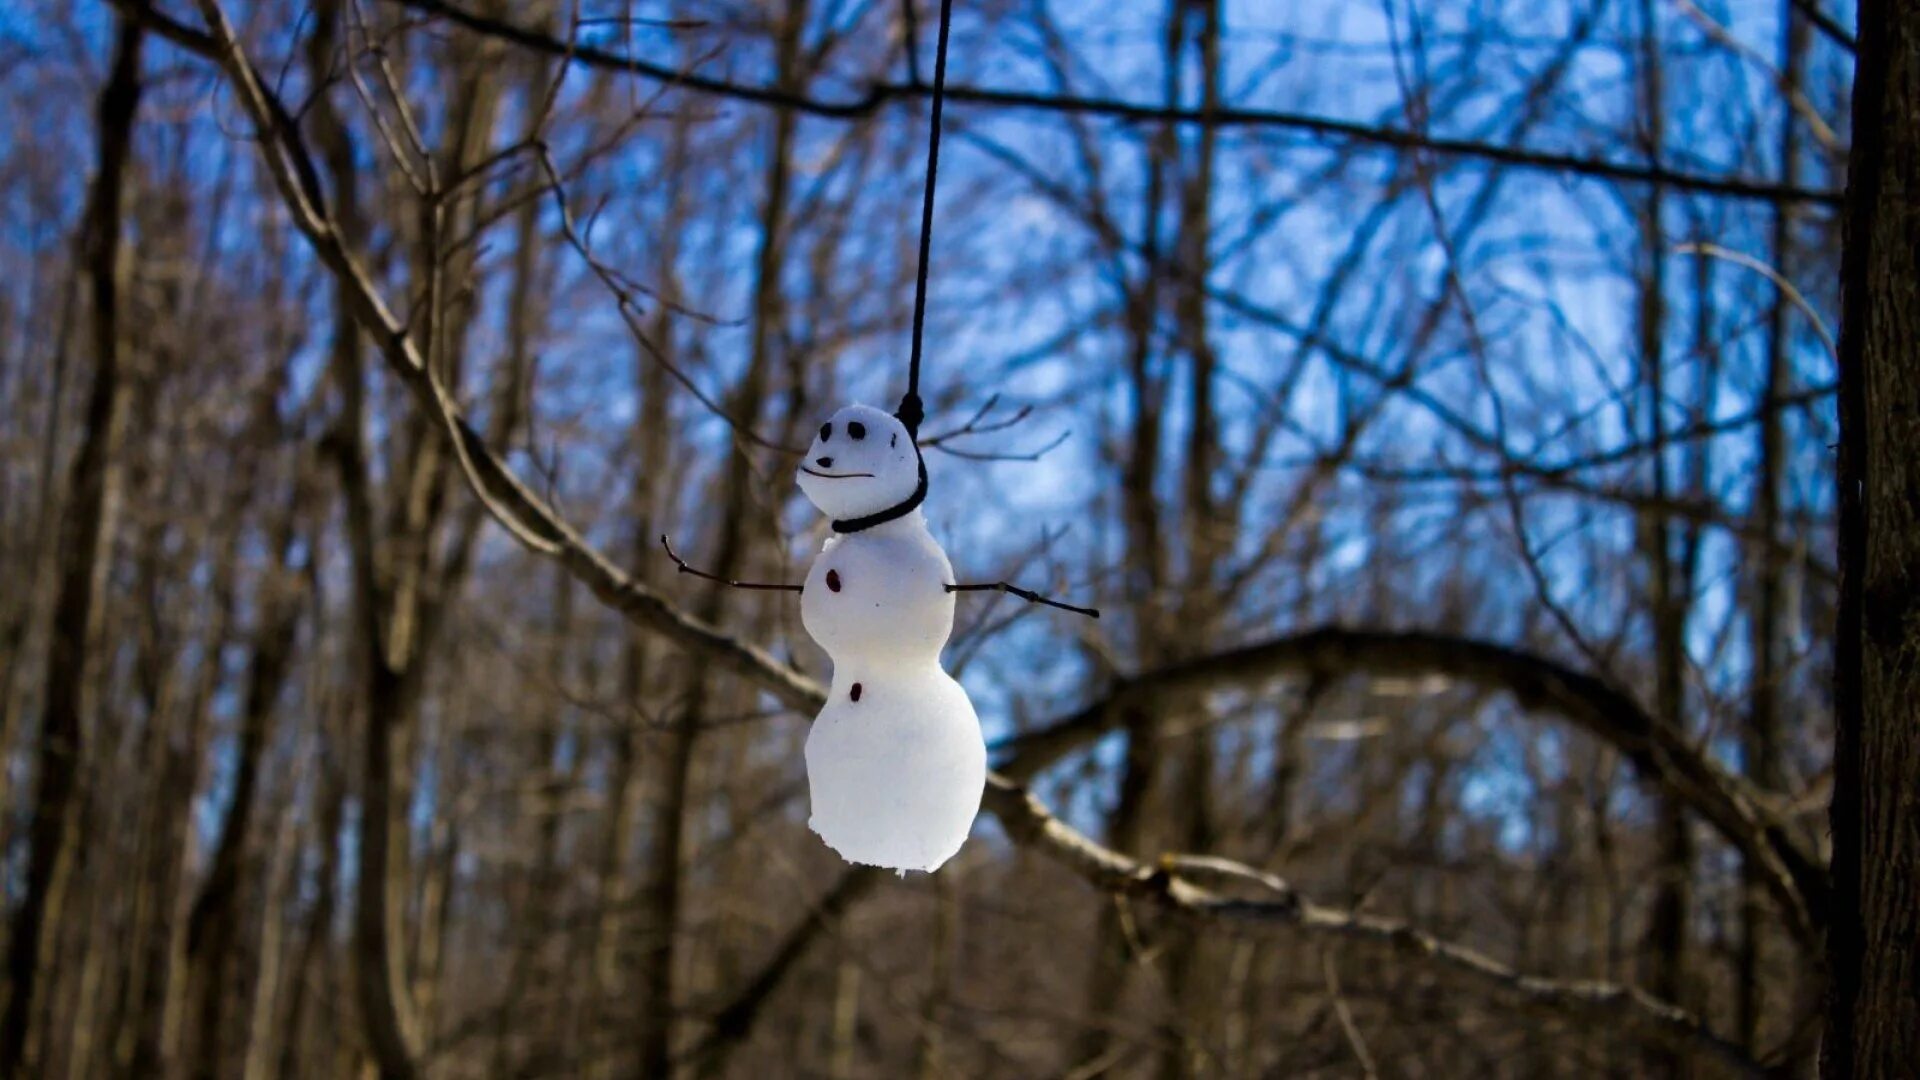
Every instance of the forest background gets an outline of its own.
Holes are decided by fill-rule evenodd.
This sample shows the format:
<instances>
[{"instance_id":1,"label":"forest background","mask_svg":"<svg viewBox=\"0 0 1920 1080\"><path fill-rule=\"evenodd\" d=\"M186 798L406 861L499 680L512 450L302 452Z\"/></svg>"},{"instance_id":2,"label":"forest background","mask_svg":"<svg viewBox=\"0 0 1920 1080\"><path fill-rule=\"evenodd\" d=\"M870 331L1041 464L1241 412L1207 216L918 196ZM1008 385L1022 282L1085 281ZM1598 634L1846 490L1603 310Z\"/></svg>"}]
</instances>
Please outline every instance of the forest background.
<instances>
[{"instance_id":1,"label":"forest background","mask_svg":"<svg viewBox=\"0 0 1920 1080\"><path fill-rule=\"evenodd\" d=\"M845 867L808 832L801 747L828 671L788 596L730 591L675 573L658 540L726 577L797 581L826 531L791 479L812 428L849 399L890 407L904 388L936 11L883 0L10 2L0 6L0 539L0 829L8 923L0 1075L752 1076L1736 1075L1811 1071L1821 1032L1839 581L1835 462L1842 216L1856 50L1851 17L1808 0L1476 0L1472 3L985 0L955 10L927 330L928 518L965 580L1008 579L1103 611L1097 622L994 595L965 596L947 661L979 706L997 768L974 839L938 875L900 878Z\"/></svg>"}]
</instances>

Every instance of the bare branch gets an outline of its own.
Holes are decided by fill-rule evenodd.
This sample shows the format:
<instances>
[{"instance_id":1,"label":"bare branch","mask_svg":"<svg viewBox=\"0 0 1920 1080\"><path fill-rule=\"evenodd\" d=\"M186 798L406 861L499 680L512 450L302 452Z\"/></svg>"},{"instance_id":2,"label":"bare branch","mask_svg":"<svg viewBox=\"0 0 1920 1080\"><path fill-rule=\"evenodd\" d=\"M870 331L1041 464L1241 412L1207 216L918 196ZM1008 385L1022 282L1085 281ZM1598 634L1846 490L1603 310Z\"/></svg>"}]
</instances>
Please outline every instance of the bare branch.
<instances>
[{"instance_id":1,"label":"bare branch","mask_svg":"<svg viewBox=\"0 0 1920 1080\"><path fill-rule=\"evenodd\" d=\"M1226 897L1162 867L1150 867L1098 843L1061 821L1027 790L996 773L989 776L984 806L1000 820L1016 843L1036 848L1095 886L1120 896L1150 900L1175 914L1239 934L1277 929L1319 937L1351 940L1389 949L1395 955L1423 962L1526 1005L1587 1022L1625 1022L1658 1040L1710 1056L1745 1076L1766 1076L1767 1072L1736 1045L1712 1031L1702 1017L1633 987L1600 981L1555 980L1523 974L1481 952L1437 938L1401 920L1321 906L1290 888L1270 899L1248 900Z\"/></svg>"},{"instance_id":2,"label":"bare branch","mask_svg":"<svg viewBox=\"0 0 1920 1080\"><path fill-rule=\"evenodd\" d=\"M262 135L261 147L274 183L300 231L330 273L344 284L356 318L377 346L390 371L425 410L437 408L422 356L411 337L385 304L371 278L348 249L326 211L315 163L282 104L267 90L238 48L223 48L214 38L158 13L134 0L114 0L116 7L134 15L172 42L218 63ZM614 565L527 487L454 409L451 420L473 462L478 480L532 532L551 544L551 554L604 603L631 620L749 680L781 702L803 711L816 711L826 698L823 689L756 646L739 640L686 613Z\"/></svg>"},{"instance_id":3,"label":"bare branch","mask_svg":"<svg viewBox=\"0 0 1920 1080\"><path fill-rule=\"evenodd\" d=\"M768 441L735 417L659 350L641 324L639 306L632 297L638 288L622 274L593 255L585 232L579 229L568 206L561 174L545 144L537 145L537 159L546 175L566 240L615 298L617 310L634 340L648 355L651 360L665 369L708 411L725 422L736 436L755 445L792 454L799 451Z\"/></svg>"},{"instance_id":4,"label":"bare branch","mask_svg":"<svg viewBox=\"0 0 1920 1080\"><path fill-rule=\"evenodd\" d=\"M1030 778L1063 755L1120 726L1127 710L1167 696L1191 696L1210 690L1255 686L1288 674L1446 675L1509 693L1524 707L1554 712L1622 752L1645 777L1667 789L1707 821L1761 873L1801 941L1812 941L1826 921L1827 885L1822 862L1794 841L1790 824L1771 804L1772 800L1694 748L1686 739L1656 721L1631 695L1594 676L1510 646L1444 634L1323 627L1214 654L1123 680L1103 699L1056 723L998 744L1003 770L1019 781Z\"/></svg>"},{"instance_id":5,"label":"bare branch","mask_svg":"<svg viewBox=\"0 0 1920 1080\"><path fill-rule=\"evenodd\" d=\"M667 555L674 562L680 574L690 574L700 578L740 589L753 590L803 592L804 585L746 582L729 579L692 567L679 557L672 547L666 534L661 534L660 542Z\"/></svg>"},{"instance_id":6,"label":"bare branch","mask_svg":"<svg viewBox=\"0 0 1920 1080\"><path fill-rule=\"evenodd\" d=\"M1099 609L1076 606L1053 600L1031 591L1003 582L970 584L948 584L944 586L947 592L990 591L1001 591L1024 599L1031 603L1037 603L1084 615L1096 619L1100 617Z\"/></svg>"},{"instance_id":7,"label":"bare branch","mask_svg":"<svg viewBox=\"0 0 1920 1080\"><path fill-rule=\"evenodd\" d=\"M1853 34L1818 6L1818 0L1791 0L1793 7L1826 37L1850 53L1857 51L1857 40Z\"/></svg>"},{"instance_id":8,"label":"bare branch","mask_svg":"<svg viewBox=\"0 0 1920 1080\"><path fill-rule=\"evenodd\" d=\"M1329 953L1323 952L1321 959L1327 990L1331 1005L1365 1075L1370 1080L1377 1076L1377 1069L1372 1056L1342 995L1333 956Z\"/></svg>"},{"instance_id":9,"label":"bare branch","mask_svg":"<svg viewBox=\"0 0 1920 1080\"><path fill-rule=\"evenodd\" d=\"M1697 255L1724 260L1757 272L1768 278L1796 308L1805 314L1831 357L1838 357L1838 344L1819 314L1800 290L1770 265L1751 256L1710 243L1701 242L1676 245L1673 250L1679 253Z\"/></svg>"},{"instance_id":10,"label":"bare branch","mask_svg":"<svg viewBox=\"0 0 1920 1080\"><path fill-rule=\"evenodd\" d=\"M1424 136L1404 129L1283 111L1213 106L1205 110L1142 105L1119 100L951 85L944 91L948 102L959 105L1106 117L1128 123L1168 123L1301 131L1320 138L1398 150L1421 149L1440 155L1481 160L1552 173L1569 173L1634 183L1658 183L1680 190L1738 199L1840 206L1841 193L1732 177L1713 177L1679 171L1660 164L1640 164L1449 138ZM690 90L842 120L859 120L896 101L918 99L930 93L930 87L913 83L873 83L860 98L831 102L766 86L736 84L586 45L573 45L508 21L486 17L444 0L388 0L421 12L442 17L461 27L582 66L651 79Z\"/></svg>"}]
</instances>

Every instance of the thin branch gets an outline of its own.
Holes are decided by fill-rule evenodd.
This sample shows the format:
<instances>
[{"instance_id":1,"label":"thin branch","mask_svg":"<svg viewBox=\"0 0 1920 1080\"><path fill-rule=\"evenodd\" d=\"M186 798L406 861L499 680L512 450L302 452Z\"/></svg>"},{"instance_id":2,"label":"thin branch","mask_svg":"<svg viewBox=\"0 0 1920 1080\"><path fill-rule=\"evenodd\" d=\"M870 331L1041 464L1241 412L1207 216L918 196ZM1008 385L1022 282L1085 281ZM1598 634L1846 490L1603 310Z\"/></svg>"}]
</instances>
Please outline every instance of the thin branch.
<instances>
[{"instance_id":1,"label":"thin branch","mask_svg":"<svg viewBox=\"0 0 1920 1080\"><path fill-rule=\"evenodd\" d=\"M1677 244L1672 250L1682 254L1691 254L1724 260L1757 272L1768 278L1792 304L1805 314L1831 357L1838 358L1837 342L1822 318L1802 292L1774 268L1763 261L1752 256L1707 242Z\"/></svg>"},{"instance_id":2,"label":"thin branch","mask_svg":"<svg viewBox=\"0 0 1920 1080\"><path fill-rule=\"evenodd\" d=\"M729 579L692 567L679 557L671 546L667 535L663 533L660 537L661 544L667 555L674 562L680 574L690 574L699 578L741 589L750 590L803 592L804 585L747 582Z\"/></svg>"},{"instance_id":3,"label":"thin branch","mask_svg":"<svg viewBox=\"0 0 1920 1080\"><path fill-rule=\"evenodd\" d=\"M1143 105L1119 100L979 87L948 86L945 99L956 105L1106 117L1128 123L1175 124L1292 130L1327 139L1399 150L1422 149L1441 155L1496 162L1539 171L1576 174L1632 183L1655 183L1702 194L1767 202L1811 203L1838 208L1843 193L1734 177L1714 177L1678 171L1660 164L1642 164L1441 137L1426 137L1405 129L1284 111L1216 106L1204 110ZM699 92L841 120L860 120L895 102L918 99L930 93L930 87L913 83L874 82L861 97L832 102L767 86L732 83L586 45L573 45L508 21L486 17L444 0L387 0L449 21L463 28L589 68L620 72Z\"/></svg>"},{"instance_id":4,"label":"thin branch","mask_svg":"<svg viewBox=\"0 0 1920 1080\"><path fill-rule=\"evenodd\" d=\"M961 450L948 444L958 439L1004 431L1023 423L1035 410L1031 404L1021 406L1008 416L990 421L986 420L1001 399L996 392L988 398L965 423L954 429L918 441L922 450L933 449L968 461L1037 461L1063 444L1071 436L1071 429L1065 429L1036 450L1023 452Z\"/></svg>"},{"instance_id":5,"label":"thin branch","mask_svg":"<svg viewBox=\"0 0 1920 1080\"><path fill-rule=\"evenodd\" d=\"M1059 434L1036 449L1024 452L1002 451L984 451L962 450L949 445L935 445L932 449L960 459L974 461L1013 461L1036 462L1063 445L1072 434L1071 429L1063 429Z\"/></svg>"},{"instance_id":6,"label":"thin branch","mask_svg":"<svg viewBox=\"0 0 1920 1080\"><path fill-rule=\"evenodd\" d=\"M601 261L593 254L585 232L578 227L568 205L561 173L545 143L536 141L535 151L537 160L548 180L564 238L615 298L617 310L634 340L648 355L651 360L662 367L707 410L727 424L738 438L763 448L795 455L800 451L769 441L736 418L659 350L641 324L639 304L632 298L638 288L620 272Z\"/></svg>"},{"instance_id":7,"label":"thin branch","mask_svg":"<svg viewBox=\"0 0 1920 1080\"><path fill-rule=\"evenodd\" d=\"M1002 770L1017 780L1029 779L1055 761L1121 725L1127 712L1159 700L1233 688L1255 688L1287 675L1447 676L1511 694L1523 708L1557 713L1592 736L1618 749L1646 778L1668 790L1707 822L1761 874L1800 941L1813 941L1827 920L1828 888L1821 859L1801 848L1770 794L1757 791L1652 716L1631 695L1604 680L1545 657L1505 645L1449 634L1323 627L1227 650L1123 679L1105 697L1052 724L1014 737L993 747Z\"/></svg>"},{"instance_id":8,"label":"thin branch","mask_svg":"<svg viewBox=\"0 0 1920 1080\"><path fill-rule=\"evenodd\" d=\"M1255 669L1263 676L1307 658L1309 667L1433 668L1481 678L1511 691L1524 704L1552 704L1594 735L1616 745L1722 831L1741 852L1768 870L1769 884L1778 891L1785 876L1790 919L1795 922L1794 885L1816 923L1825 924L1825 878L1736 779L1649 719L1629 697L1599 681L1505 647L1434 635L1326 633L1288 641L1274 655L1238 650L1209 657L1155 680L1134 680L1092 711L1093 720L1072 716L1048 730L1073 729L1076 744L1087 728L1103 726L1112 701L1131 691L1165 689L1185 681L1207 688ZM1123 895L1145 895L1195 918L1240 926L1270 924L1382 943L1553 1011L1603 1020L1628 1019L1658 1035L1714 1054L1745 1073L1758 1067L1684 1010L1617 984L1549 981L1522 975L1479 953L1439 941L1396 920L1344 913L1312 905L1296 895L1256 902L1227 899L1102 847L1061 822L1031 795L998 774L990 774L986 804L1019 843L1035 844L1088 879ZM613 610L745 678L767 694L800 710L816 709L825 701L825 689L766 654L691 617L611 564L519 480L455 411L452 424L471 452L478 479L553 546L554 557ZM328 218L313 165L295 127L229 38L225 47L174 22L162 35L219 62L261 134L270 175L316 255L345 288L356 319L366 327L392 372L423 407L431 408L433 390L413 341L398 324ZM114 2L150 22L152 10L132 0Z\"/></svg>"},{"instance_id":9,"label":"thin branch","mask_svg":"<svg viewBox=\"0 0 1920 1080\"><path fill-rule=\"evenodd\" d=\"M1804 408L1834 395L1836 387L1830 382L1789 392L1745 412L1720 419L1700 419L1667 433L1667 444L1714 439L1756 425L1786 409ZM1636 440L1578 457L1548 463L1514 456L1511 467L1522 475L1549 481L1647 456L1657 449L1651 440ZM1498 480L1502 468L1445 465L1418 467L1397 466L1385 462L1356 460L1349 465L1372 480L1404 483L1478 481ZM1295 464L1316 464L1317 456L1296 460Z\"/></svg>"},{"instance_id":10,"label":"thin branch","mask_svg":"<svg viewBox=\"0 0 1920 1080\"><path fill-rule=\"evenodd\" d=\"M1323 952L1321 957L1323 972L1330 1003L1364 1074L1370 1080L1378 1075L1374 1060L1342 995L1335 965L1330 952Z\"/></svg>"},{"instance_id":11,"label":"thin branch","mask_svg":"<svg viewBox=\"0 0 1920 1080\"><path fill-rule=\"evenodd\" d=\"M1434 171L1423 153L1411 154L1415 184L1430 217L1435 239L1443 254L1444 285L1457 301L1468 350L1489 403L1493 424L1492 441L1501 448L1510 445L1505 404L1492 373L1476 310L1461 275L1459 251L1435 188ZM1509 456L1501 454L1500 488L1518 554L1531 582L1537 603L1546 610L1564 635L1598 669L1604 670L1605 660L1557 598L1529 538L1526 514ZM1393 0L1383 0L1395 77L1416 130L1426 131L1425 87L1416 87L1404 64ZM1417 19L1412 22L1412 48L1414 65L1425 72L1425 53Z\"/></svg>"},{"instance_id":12,"label":"thin branch","mask_svg":"<svg viewBox=\"0 0 1920 1080\"><path fill-rule=\"evenodd\" d=\"M696 1064L703 1075L719 1074L730 1051L744 1043L769 999L811 944L888 876L869 867L855 867L844 871L834 885L807 912L774 950L767 962L744 983L740 991L712 1016L710 1031L694 1045L679 1055L681 1061Z\"/></svg>"},{"instance_id":13,"label":"thin branch","mask_svg":"<svg viewBox=\"0 0 1920 1080\"><path fill-rule=\"evenodd\" d=\"M329 273L343 285L355 319L364 328L391 373L424 409L434 410L433 391L416 344L385 303L372 279L346 245L326 207L317 168L298 130L278 98L269 93L235 42L230 48L136 0L113 0L114 4L180 47L217 63L256 126L270 177L304 238ZM479 481L526 526L552 545L551 555L610 609L748 680L780 702L803 712L816 712L825 701L825 690L756 646L740 640L687 613L616 566L519 479L455 409L452 424L467 447Z\"/></svg>"},{"instance_id":14,"label":"thin branch","mask_svg":"<svg viewBox=\"0 0 1920 1080\"><path fill-rule=\"evenodd\" d=\"M944 586L947 592L992 591L1004 592L1024 599L1031 603L1041 604L1087 616L1096 619L1100 617L1098 609L1072 605L1050 599L1039 594L1004 582L968 584L948 584Z\"/></svg>"},{"instance_id":15,"label":"thin branch","mask_svg":"<svg viewBox=\"0 0 1920 1080\"><path fill-rule=\"evenodd\" d=\"M986 422L986 418L998 404L1001 395L994 392L967 421L958 428L919 440L919 445L923 448L934 447L957 438L1005 430L1020 423L1033 412L1032 405L1023 405L1007 418Z\"/></svg>"},{"instance_id":16,"label":"thin branch","mask_svg":"<svg viewBox=\"0 0 1920 1080\"><path fill-rule=\"evenodd\" d=\"M458 465L472 493L489 515L516 540L534 552L547 556L557 555L560 549L556 542L540 534L535 527L521 520L515 510L502 502L481 478L472 443L480 443L480 435L459 421L459 408L444 385L430 367L425 370L430 392L424 400L452 443Z\"/></svg>"},{"instance_id":17,"label":"thin branch","mask_svg":"<svg viewBox=\"0 0 1920 1080\"><path fill-rule=\"evenodd\" d=\"M1818 0L1791 0L1793 7L1817 29L1835 43L1850 53L1857 52L1857 40L1853 34L1818 6Z\"/></svg>"},{"instance_id":18,"label":"thin branch","mask_svg":"<svg viewBox=\"0 0 1920 1080\"><path fill-rule=\"evenodd\" d=\"M1158 862L1162 869L1170 873L1182 874L1191 879L1211 878L1221 880L1252 883L1273 894L1284 897L1294 895L1291 885L1277 875L1230 859L1214 856L1172 853L1162 854Z\"/></svg>"},{"instance_id":19,"label":"thin branch","mask_svg":"<svg viewBox=\"0 0 1920 1080\"><path fill-rule=\"evenodd\" d=\"M1741 40L1725 25L1707 13L1691 0L1672 0L1689 19L1712 41L1756 66L1772 80L1792 110L1802 118L1813 137L1830 154L1844 154L1844 148L1838 136L1799 86L1759 51Z\"/></svg>"},{"instance_id":20,"label":"thin branch","mask_svg":"<svg viewBox=\"0 0 1920 1080\"><path fill-rule=\"evenodd\" d=\"M997 817L1017 844L1037 848L1095 886L1121 897L1151 900L1174 914L1238 934L1274 930L1362 942L1389 949L1395 956L1421 961L1511 999L1589 1023L1628 1023L1658 1040L1714 1058L1740 1074L1759 1077L1768 1073L1738 1046L1714 1032L1700 1016L1630 986L1599 981L1557 980L1524 974L1483 953L1438 938L1401 920L1321 906L1292 889L1268 899L1249 900L1226 897L1164 868L1148 866L1096 842L1061 821L1029 791L997 774L989 775L983 806Z\"/></svg>"}]
</instances>

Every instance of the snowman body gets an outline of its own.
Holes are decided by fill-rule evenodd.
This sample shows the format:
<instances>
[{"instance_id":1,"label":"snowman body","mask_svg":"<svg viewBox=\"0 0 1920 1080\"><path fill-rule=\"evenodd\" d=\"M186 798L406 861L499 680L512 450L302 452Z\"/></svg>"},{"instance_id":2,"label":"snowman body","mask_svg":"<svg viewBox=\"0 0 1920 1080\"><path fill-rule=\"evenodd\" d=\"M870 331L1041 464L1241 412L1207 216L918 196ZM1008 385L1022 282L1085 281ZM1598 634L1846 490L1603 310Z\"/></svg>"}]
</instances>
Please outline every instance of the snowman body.
<instances>
[{"instance_id":1,"label":"snowman body","mask_svg":"<svg viewBox=\"0 0 1920 1080\"><path fill-rule=\"evenodd\" d=\"M829 701L813 723L805 753L811 799L810 827L848 862L896 869L933 871L959 851L981 804L987 755L977 716L963 688L940 667L939 656L951 633L955 608L951 565L916 508L894 519L830 537L810 568L801 596L802 624L834 662ZM852 405L823 428L802 471L801 487L821 509L837 517L869 514L901 502L900 469L907 468L905 495L911 494L918 475L917 455L896 420L881 411Z\"/></svg>"}]
</instances>

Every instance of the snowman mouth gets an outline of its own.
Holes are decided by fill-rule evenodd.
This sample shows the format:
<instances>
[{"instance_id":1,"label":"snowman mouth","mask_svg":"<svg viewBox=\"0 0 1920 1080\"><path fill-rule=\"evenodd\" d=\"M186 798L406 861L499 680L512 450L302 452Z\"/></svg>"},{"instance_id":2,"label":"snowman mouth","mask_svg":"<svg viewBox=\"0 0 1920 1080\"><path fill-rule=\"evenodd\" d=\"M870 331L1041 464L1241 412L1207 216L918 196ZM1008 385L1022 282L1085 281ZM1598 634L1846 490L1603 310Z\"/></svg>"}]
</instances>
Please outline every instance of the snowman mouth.
<instances>
[{"instance_id":1,"label":"snowman mouth","mask_svg":"<svg viewBox=\"0 0 1920 1080\"><path fill-rule=\"evenodd\" d=\"M873 478L875 474L864 472L837 474L822 472L803 465L801 467L802 471L817 477L832 479L865 478Z\"/></svg>"}]
</instances>

